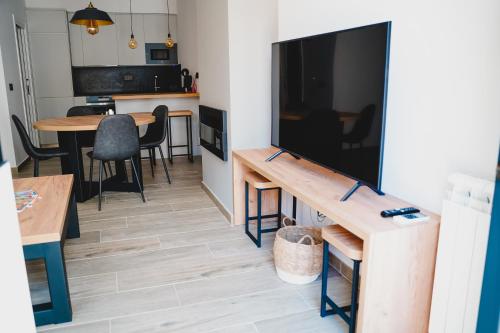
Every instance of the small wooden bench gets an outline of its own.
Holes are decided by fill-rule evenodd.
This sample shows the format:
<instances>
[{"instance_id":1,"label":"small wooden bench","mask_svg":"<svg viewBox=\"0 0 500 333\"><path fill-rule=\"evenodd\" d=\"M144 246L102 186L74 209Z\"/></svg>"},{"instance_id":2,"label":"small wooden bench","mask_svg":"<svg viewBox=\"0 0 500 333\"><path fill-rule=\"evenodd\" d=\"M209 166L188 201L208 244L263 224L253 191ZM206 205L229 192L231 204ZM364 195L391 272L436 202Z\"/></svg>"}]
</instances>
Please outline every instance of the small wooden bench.
<instances>
[{"instance_id":1,"label":"small wooden bench","mask_svg":"<svg viewBox=\"0 0 500 333\"><path fill-rule=\"evenodd\" d=\"M63 246L66 238L76 238L80 236L76 202L73 190L73 175L61 175L56 176L18 179L14 180L14 189L17 192L31 190L38 192L39 197L33 202L32 207L27 208L18 214L21 232L24 255L26 261L41 259L45 262L51 302L33 306L36 325L42 325L72 321L72 312L64 259Z\"/></svg>"},{"instance_id":2,"label":"small wooden bench","mask_svg":"<svg viewBox=\"0 0 500 333\"><path fill-rule=\"evenodd\" d=\"M359 271L360 265L363 255L363 242L362 240L339 225L336 224L327 226L322 228L322 237L324 241L323 264L322 280L321 299L320 313L322 317L330 315L337 314L349 325L349 333L354 333L356 329L356 318L358 305ZM329 261L329 244L354 261L352 278L351 305L343 307L339 307L327 294L328 271ZM331 311L326 309L327 303L331 307ZM345 312L350 312L349 317Z\"/></svg>"}]
</instances>

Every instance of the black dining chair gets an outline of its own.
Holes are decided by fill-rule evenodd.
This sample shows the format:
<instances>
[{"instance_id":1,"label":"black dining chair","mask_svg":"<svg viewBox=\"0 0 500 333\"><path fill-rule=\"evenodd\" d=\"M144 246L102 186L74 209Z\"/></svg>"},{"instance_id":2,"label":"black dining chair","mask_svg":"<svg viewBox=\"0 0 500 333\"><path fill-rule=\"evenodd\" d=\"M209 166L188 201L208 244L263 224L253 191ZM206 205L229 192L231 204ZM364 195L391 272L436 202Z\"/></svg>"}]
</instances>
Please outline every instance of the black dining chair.
<instances>
[{"instance_id":1,"label":"black dining chair","mask_svg":"<svg viewBox=\"0 0 500 333\"><path fill-rule=\"evenodd\" d=\"M152 176L154 177L154 160L155 154L154 155L155 148L159 150L161 158L168 182L171 184L171 180L169 174L161 146L161 144L165 141L167 134L168 111L168 107L164 105L158 105L154 110L152 114L155 118L155 122L148 125L145 135L140 138L140 150L148 150L149 154L149 159L151 167Z\"/></svg>"},{"instance_id":2,"label":"black dining chair","mask_svg":"<svg viewBox=\"0 0 500 333\"><path fill-rule=\"evenodd\" d=\"M11 117L18 132L24 149L27 154L33 159L34 163L34 177L39 177L39 161L57 157L62 157L68 155L68 153L63 151L58 148L39 148L34 146L22 122L16 115L12 115Z\"/></svg>"},{"instance_id":3,"label":"black dining chair","mask_svg":"<svg viewBox=\"0 0 500 333\"><path fill-rule=\"evenodd\" d=\"M362 149L362 141L369 135L373 122L375 111L375 105L369 103L360 113L360 117L355 123L351 131L348 133L342 136L342 141L349 144L351 149L353 144L359 144Z\"/></svg>"},{"instance_id":4,"label":"black dining chair","mask_svg":"<svg viewBox=\"0 0 500 333\"><path fill-rule=\"evenodd\" d=\"M140 153L139 139L135 121L130 115L115 115L106 117L100 122L95 135L94 149L91 155L91 162L90 185L92 187L92 178L93 160L99 160L99 193L98 210L101 211L102 183L103 165L105 161L123 161L130 160L133 172L133 176L138 184L143 202L145 202L144 194L135 165L133 161L133 156Z\"/></svg>"},{"instance_id":5,"label":"black dining chair","mask_svg":"<svg viewBox=\"0 0 500 333\"><path fill-rule=\"evenodd\" d=\"M70 108L67 112L66 116L68 117L85 116L98 115L101 113L96 112L94 108L87 106L75 106ZM87 131L85 132L77 132L78 137L78 141L81 147L92 147L94 143L95 137L95 131ZM107 178L109 175L113 176L111 164L109 161L106 161L104 170ZM92 151L90 151L85 154L92 159ZM107 173L109 169L109 174Z\"/></svg>"}]
</instances>

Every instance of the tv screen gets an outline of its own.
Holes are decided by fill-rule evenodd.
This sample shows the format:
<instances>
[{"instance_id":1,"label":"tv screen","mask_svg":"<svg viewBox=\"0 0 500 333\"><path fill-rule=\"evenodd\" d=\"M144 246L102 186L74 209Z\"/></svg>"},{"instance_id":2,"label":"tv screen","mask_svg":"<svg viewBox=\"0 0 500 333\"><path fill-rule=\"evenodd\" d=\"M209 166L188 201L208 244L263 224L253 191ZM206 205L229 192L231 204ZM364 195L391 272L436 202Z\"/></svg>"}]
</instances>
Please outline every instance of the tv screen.
<instances>
[{"instance_id":1,"label":"tv screen","mask_svg":"<svg viewBox=\"0 0 500 333\"><path fill-rule=\"evenodd\" d=\"M384 133L384 120L387 85L390 32L390 21L368 26L276 43L272 47L272 145L356 179L375 189L380 190Z\"/></svg>"}]
</instances>

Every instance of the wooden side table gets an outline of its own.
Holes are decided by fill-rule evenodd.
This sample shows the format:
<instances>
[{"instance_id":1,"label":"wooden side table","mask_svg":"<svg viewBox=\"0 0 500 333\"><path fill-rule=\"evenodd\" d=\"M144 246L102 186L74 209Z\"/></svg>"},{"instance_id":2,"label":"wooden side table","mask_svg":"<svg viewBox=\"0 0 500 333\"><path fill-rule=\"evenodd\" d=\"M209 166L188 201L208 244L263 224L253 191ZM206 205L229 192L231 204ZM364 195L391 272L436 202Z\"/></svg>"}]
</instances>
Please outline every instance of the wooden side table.
<instances>
[{"instance_id":1,"label":"wooden side table","mask_svg":"<svg viewBox=\"0 0 500 333\"><path fill-rule=\"evenodd\" d=\"M192 118L193 112L190 110L180 110L176 111L169 111L168 116L168 135L167 144L168 158L171 164L173 161L173 157L180 156L187 156L190 161L193 162L193 151L192 128ZM181 118L185 118L186 126L187 144L181 145L173 145L172 138L172 128L171 124L172 118ZM187 148L187 153L183 154L173 154L173 148Z\"/></svg>"},{"instance_id":2,"label":"wooden side table","mask_svg":"<svg viewBox=\"0 0 500 333\"><path fill-rule=\"evenodd\" d=\"M80 237L77 209L73 186L73 175L56 176L18 179L14 180L14 188L16 192L31 190L36 191L40 197L33 202L32 207L27 208L18 214L21 232L24 256L27 261L40 259L44 260L50 295L50 303L33 305L36 326L68 322L72 320L72 311L64 258L63 246L66 238L76 238Z\"/></svg>"}]
</instances>

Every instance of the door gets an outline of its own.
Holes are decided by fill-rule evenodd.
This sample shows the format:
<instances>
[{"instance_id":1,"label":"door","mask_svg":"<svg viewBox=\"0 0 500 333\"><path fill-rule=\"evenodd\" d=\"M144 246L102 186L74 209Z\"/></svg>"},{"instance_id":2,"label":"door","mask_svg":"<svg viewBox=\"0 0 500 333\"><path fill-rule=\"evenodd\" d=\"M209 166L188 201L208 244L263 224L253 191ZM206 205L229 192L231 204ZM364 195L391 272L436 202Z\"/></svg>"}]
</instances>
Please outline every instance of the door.
<instances>
[{"instance_id":1,"label":"door","mask_svg":"<svg viewBox=\"0 0 500 333\"><path fill-rule=\"evenodd\" d=\"M32 76L27 36L26 30L22 27L16 24L16 34L21 81L21 85L23 89L23 103L25 114L26 128L32 142L37 146L39 146L39 139L38 132L33 128L33 124L37 121L38 118L36 110Z\"/></svg>"}]
</instances>

